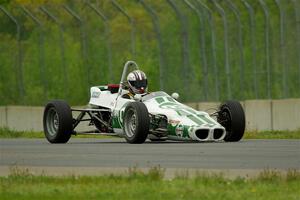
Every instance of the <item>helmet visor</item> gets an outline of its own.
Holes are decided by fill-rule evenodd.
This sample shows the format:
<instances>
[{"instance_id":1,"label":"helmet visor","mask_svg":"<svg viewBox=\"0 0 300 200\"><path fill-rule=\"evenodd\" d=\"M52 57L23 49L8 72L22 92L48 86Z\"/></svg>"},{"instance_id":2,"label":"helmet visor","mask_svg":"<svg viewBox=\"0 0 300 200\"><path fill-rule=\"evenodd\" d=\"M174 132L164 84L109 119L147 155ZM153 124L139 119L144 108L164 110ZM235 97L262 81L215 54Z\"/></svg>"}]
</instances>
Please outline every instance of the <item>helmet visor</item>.
<instances>
[{"instance_id":1,"label":"helmet visor","mask_svg":"<svg viewBox=\"0 0 300 200\"><path fill-rule=\"evenodd\" d=\"M138 89L139 88L143 88L141 87L146 88L147 86L147 79L142 80L130 81L129 81L132 86Z\"/></svg>"}]
</instances>

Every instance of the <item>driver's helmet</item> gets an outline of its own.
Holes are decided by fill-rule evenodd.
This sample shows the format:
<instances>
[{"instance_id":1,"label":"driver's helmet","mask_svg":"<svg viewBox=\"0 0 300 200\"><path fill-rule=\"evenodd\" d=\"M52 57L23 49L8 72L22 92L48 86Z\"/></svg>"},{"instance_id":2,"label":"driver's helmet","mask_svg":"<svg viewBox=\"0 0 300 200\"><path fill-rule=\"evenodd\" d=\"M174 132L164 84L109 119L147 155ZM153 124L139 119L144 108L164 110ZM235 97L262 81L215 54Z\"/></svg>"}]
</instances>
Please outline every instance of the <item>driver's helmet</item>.
<instances>
[{"instance_id":1,"label":"driver's helmet","mask_svg":"<svg viewBox=\"0 0 300 200\"><path fill-rule=\"evenodd\" d=\"M134 94L143 94L147 92L147 78L144 72L140 70L137 70L130 72L127 77L127 80L130 92L132 92Z\"/></svg>"}]
</instances>

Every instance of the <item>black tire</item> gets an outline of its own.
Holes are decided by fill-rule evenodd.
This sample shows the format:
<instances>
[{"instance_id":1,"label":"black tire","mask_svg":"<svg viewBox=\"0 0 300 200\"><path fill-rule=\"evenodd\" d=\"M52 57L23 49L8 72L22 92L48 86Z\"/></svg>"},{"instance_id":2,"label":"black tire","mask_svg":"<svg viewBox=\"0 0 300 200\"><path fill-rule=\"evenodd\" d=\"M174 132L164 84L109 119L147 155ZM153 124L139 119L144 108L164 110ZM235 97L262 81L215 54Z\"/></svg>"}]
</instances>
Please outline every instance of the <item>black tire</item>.
<instances>
[{"instance_id":1,"label":"black tire","mask_svg":"<svg viewBox=\"0 0 300 200\"><path fill-rule=\"evenodd\" d=\"M150 121L148 112L147 108L143 103L139 102L130 102L126 107L123 122L123 129L125 134L125 138L127 142L133 144L137 144L144 143L148 135L149 131Z\"/></svg>"},{"instance_id":2,"label":"black tire","mask_svg":"<svg viewBox=\"0 0 300 200\"><path fill-rule=\"evenodd\" d=\"M225 127L226 131L226 135L224 139L224 141L229 142L235 142L241 140L244 134L245 128L245 116L244 111L241 105L238 101L227 101L221 105L219 110L220 110L219 114L217 118L218 122L223 126Z\"/></svg>"},{"instance_id":3,"label":"black tire","mask_svg":"<svg viewBox=\"0 0 300 200\"><path fill-rule=\"evenodd\" d=\"M60 100L53 100L48 103L45 107L44 111L43 122L45 136L50 143L66 143L70 139L73 129L73 121L72 112L70 107L67 103L67 102Z\"/></svg>"}]
</instances>

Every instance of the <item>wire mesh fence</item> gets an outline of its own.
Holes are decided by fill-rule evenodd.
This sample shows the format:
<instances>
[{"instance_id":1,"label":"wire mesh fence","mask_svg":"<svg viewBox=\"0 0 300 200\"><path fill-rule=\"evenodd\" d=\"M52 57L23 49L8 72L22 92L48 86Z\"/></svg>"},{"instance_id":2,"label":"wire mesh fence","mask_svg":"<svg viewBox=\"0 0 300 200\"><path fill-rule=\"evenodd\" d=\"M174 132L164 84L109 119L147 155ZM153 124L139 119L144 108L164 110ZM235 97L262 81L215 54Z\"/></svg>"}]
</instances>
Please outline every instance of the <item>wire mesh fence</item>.
<instances>
[{"instance_id":1,"label":"wire mesh fence","mask_svg":"<svg viewBox=\"0 0 300 200\"><path fill-rule=\"evenodd\" d=\"M228 99L261 99L300 98L300 1L296 0L140 0L133 1L117 0L98 1L94 0L80 1L40 1L36 2L17 1L2 1L0 11L0 104L40 105L49 99L66 99L72 104L84 104L89 99L89 86L117 83L121 74L123 65L126 60L135 60L143 71L148 75L150 91L163 90L169 93L178 92L182 101L218 101Z\"/></svg>"}]
</instances>

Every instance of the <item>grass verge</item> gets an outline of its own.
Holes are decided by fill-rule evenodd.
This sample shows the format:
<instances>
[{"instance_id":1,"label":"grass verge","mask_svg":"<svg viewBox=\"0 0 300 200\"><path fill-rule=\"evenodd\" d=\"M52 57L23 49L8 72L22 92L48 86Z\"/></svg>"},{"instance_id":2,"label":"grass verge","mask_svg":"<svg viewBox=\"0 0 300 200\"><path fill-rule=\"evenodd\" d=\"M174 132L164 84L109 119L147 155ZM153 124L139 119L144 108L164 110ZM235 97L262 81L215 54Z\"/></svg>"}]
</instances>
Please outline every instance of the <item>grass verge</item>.
<instances>
[{"instance_id":1,"label":"grass verge","mask_svg":"<svg viewBox=\"0 0 300 200\"><path fill-rule=\"evenodd\" d=\"M251 131L245 132L244 139L300 139L300 130L295 130L297 131Z\"/></svg>"},{"instance_id":2,"label":"grass verge","mask_svg":"<svg viewBox=\"0 0 300 200\"><path fill-rule=\"evenodd\" d=\"M226 179L220 174L211 175L201 174L189 179L185 176L178 176L171 180L167 180L163 178L165 172L161 168L155 167L146 172L142 172L137 169L130 169L126 175L87 176L77 176L73 175L61 177L56 177L43 175L35 176L31 174L28 170L15 170L7 177L0 177L0 199L4 200L9 199L61 199L163 199L210 199L214 200L223 199L299 199L300 197L300 173L295 170L290 170L284 175L278 172L266 170L261 173L258 177L252 178L244 178Z\"/></svg>"},{"instance_id":3,"label":"grass verge","mask_svg":"<svg viewBox=\"0 0 300 200\"><path fill-rule=\"evenodd\" d=\"M0 138L45 138L44 132L25 131L17 131L9 129L10 128L3 127L1 128L0 126ZM110 138L113 136L97 135L98 136L92 135L78 135L72 137L81 138Z\"/></svg>"},{"instance_id":4,"label":"grass verge","mask_svg":"<svg viewBox=\"0 0 300 200\"><path fill-rule=\"evenodd\" d=\"M244 139L300 139L300 130L296 130L298 131L251 131L245 132ZM0 138L43 138L45 137L43 132L23 131L17 131L6 128L0 128ZM110 138L113 136L95 135L77 135L76 138Z\"/></svg>"}]
</instances>

